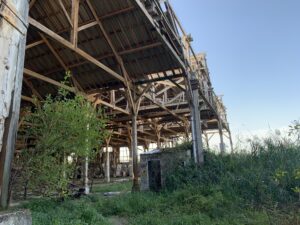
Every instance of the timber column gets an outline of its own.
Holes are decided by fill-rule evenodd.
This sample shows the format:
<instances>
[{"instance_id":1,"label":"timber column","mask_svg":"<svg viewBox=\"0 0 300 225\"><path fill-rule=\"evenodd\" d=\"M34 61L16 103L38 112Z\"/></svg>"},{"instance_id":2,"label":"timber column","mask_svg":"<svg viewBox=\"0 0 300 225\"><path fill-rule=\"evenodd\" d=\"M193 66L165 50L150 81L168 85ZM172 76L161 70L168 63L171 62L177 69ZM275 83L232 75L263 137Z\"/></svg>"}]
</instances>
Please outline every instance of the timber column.
<instances>
[{"instance_id":1,"label":"timber column","mask_svg":"<svg viewBox=\"0 0 300 225\"><path fill-rule=\"evenodd\" d=\"M193 143L193 148L194 152L195 162L200 164L204 163L203 147L202 136L202 129L200 113L199 102L199 91L200 85L199 80L194 77L189 81L191 82L192 94L192 122L191 126L192 124Z\"/></svg>"},{"instance_id":2,"label":"timber column","mask_svg":"<svg viewBox=\"0 0 300 225\"><path fill-rule=\"evenodd\" d=\"M8 204L8 193L11 165L14 153L16 137L19 117L22 85L25 53L26 38L28 23L29 5L28 0L0 0L0 47L1 51L0 58L0 151L0 174L1 196L0 203L1 207L6 208Z\"/></svg>"},{"instance_id":3,"label":"timber column","mask_svg":"<svg viewBox=\"0 0 300 225\"><path fill-rule=\"evenodd\" d=\"M133 112L132 115L132 134L131 132L132 138L131 147L132 151L133 169L133 184L132 191L135 192L140 191L139 178L138 158L138 151L137 129L137 112Z\"/></svg>"},{"instance_id":4,"label":"timber column","mask_svg":"<svg viewBox=\"0 0 300 225\"><path fill-rule=\"evenodd\" d=\"M219 115L218 121L218 125L220 140L220 150L221 154L224 154L225 152L225 147L223 135L223 126L221 117Z\"/></svg>"}]
</instances>

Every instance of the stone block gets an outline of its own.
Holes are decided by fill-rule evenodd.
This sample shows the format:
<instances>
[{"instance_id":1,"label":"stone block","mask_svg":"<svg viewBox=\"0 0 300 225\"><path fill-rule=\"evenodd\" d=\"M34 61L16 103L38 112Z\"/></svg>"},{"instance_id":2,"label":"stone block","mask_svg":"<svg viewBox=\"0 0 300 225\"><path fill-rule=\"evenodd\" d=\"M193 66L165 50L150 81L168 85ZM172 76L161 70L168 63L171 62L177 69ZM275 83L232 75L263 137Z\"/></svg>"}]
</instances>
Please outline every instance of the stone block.
<instances>
[{"instance_id":1,"label":"stone block","mask_svg":"<svg viewBox=\"0 0 300 225\"><path fill-rule=\"evenodd\" d=\"M31 213L27 210L19 210L21 211L9 212L1 212L0 215L0 225L32 225L32 220Z\"/></svg>"}]
</instances>

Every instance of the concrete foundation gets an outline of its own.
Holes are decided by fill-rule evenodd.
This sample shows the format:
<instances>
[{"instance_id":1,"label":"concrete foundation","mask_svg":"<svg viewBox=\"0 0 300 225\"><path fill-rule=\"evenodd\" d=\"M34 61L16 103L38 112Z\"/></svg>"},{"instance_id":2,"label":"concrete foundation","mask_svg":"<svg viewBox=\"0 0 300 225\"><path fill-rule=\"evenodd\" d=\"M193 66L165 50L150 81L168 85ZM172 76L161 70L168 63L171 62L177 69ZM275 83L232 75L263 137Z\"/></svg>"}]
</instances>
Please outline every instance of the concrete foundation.
<instances>
[{"instance_id":1,"label":"concrete foundation","mask_svg":"<svg viewBox=\"0 0 300 225\"><path fill-rule=\"evenodd\" d=\"M29 211L25 210L24 211L8 212L1 212L0 215L0 225L32 225L32 219L31 214Z\"/></svg>"}]
</instances>

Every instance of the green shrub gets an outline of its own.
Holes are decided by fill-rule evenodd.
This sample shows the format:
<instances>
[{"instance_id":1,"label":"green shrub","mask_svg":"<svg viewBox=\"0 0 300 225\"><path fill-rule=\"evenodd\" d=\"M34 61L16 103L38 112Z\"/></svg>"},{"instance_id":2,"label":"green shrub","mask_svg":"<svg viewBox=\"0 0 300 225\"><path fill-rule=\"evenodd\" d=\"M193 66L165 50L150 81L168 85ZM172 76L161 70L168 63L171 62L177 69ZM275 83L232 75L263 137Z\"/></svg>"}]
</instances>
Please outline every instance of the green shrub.
<instances>
[{"instance_id":1,"label":"green shrub","mask_svg":"<svg viewBox=\"0 0 300 225\"><path fill-rule=\"evenodd\" d=\"M212 193L210 192L217 187L224 195L237 200L241 199L249 204L259 205L264 204L272 205L293 203L299 200L297 191L300 186L300 178L299 174L300 162L300 149L295 146L286 146L281 144L277 144L269 140L259 147L258 151L250 153L238 153L230 155L219 155L209 152L205 152L205 164L201 168L193 164L183 167L179 167L174 173L169 175L166 182L167 186L167 190L172 191L191 185L197 186L205 196Z\"/></svg>"}]
</instances>

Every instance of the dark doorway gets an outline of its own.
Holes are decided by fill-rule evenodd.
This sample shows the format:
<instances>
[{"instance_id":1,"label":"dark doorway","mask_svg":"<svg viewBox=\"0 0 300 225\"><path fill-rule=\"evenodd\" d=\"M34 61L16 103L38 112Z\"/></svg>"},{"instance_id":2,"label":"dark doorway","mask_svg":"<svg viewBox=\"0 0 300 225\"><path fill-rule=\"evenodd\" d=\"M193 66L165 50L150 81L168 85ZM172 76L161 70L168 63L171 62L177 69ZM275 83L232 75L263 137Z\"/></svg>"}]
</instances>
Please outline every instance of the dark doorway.
<instances>
[{"instance_id":1,"label":"dark doorway","mask_svg":"<svg viewBox=\"0 0 300 225\"><path fill-rule=\"evenodd\" d=\"M156 192L160 191L161 187L162 187L161 180L161 168L160 161L158 160L150 160L152 161L148 161L148 169L149 185L149 189Z\"/></svg>"}]
</instances>

